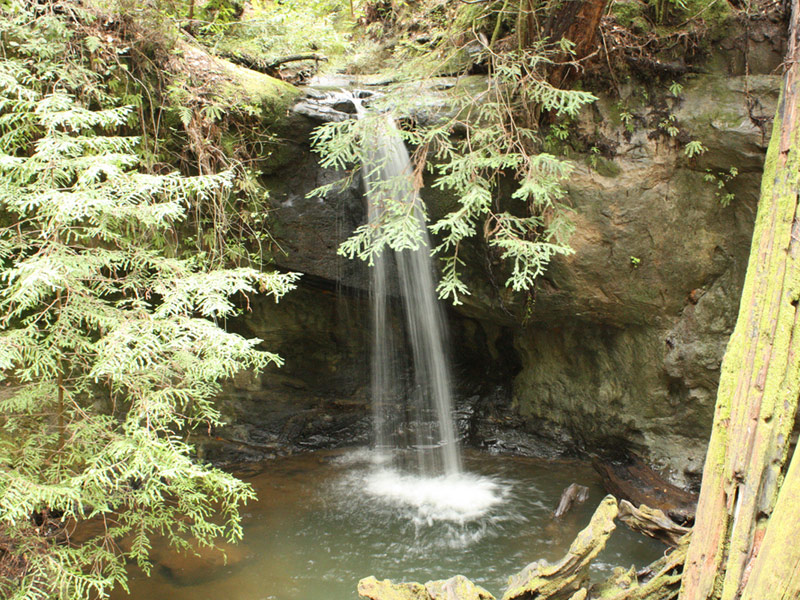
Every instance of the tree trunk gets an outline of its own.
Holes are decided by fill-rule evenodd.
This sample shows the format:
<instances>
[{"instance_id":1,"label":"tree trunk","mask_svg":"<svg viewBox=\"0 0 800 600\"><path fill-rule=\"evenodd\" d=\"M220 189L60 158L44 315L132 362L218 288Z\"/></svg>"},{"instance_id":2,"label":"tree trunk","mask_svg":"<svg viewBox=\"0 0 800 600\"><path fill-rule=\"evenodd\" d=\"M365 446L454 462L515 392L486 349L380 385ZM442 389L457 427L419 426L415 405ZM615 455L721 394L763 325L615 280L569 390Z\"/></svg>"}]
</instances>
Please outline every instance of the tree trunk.
<instances>
[{"instance_id":1,"label":"tree trunk","mask_svg":"<svg viewBox=\"0 0 800 600\"><path fill-rule=\"evenodd\" d=\"M767 598L774 600L795 600L800 597L800 546L797 542L797 525L800 521L800 453L795 453L785 481L780 490L777 502L759 552L749 578L745 583L741 600L763 600Z\"/></svg>"},{"instance_id":2,"label":"tree trunk","mask_svg":"<svg viewBox=\"0 0 800 600\"><path fill-rule=\"evenodd\" d=\"M724 358L711 439L705 465L696 521L682 583L681 600L738 599L743 591L761 589L770 569L782 568L786 574L785 586L797 585L798 556L795 544L781 542L798 521L783 521L797 514L798 468L796 464L781 490L782 476L800 392L800 320L797 309L800 296L800 221L797 210L800 179L800 123L798 111L798 18L798 0L793 0L787 69L767 155L750 259L737 322ZM750 598L779 598L771 592ZM746 585L750 572L754 573L751 586ZM765 568L766 554L772 562ZM760 548L766 553L759 561Z\"/></svg>"},{"instance_id":3,"label":"tree trunk","mask_svg":"<svg viewBox=\"0 0 800 600\"><path fill-rule=\"evenodd\" d=\"M576 0L564 3L549 18L544 28L546 40L556 44L563 38L568 40L574 44L573 53L570 57L565 54L554 59L564 61L579 61L585 59L598 49L597 34L600 22L607 4L607 0ZM550 83L555 86L565 88L569 86L580 73L575 63L566 62L554 66L549 78Z\"/></svg>"}]
</instances>

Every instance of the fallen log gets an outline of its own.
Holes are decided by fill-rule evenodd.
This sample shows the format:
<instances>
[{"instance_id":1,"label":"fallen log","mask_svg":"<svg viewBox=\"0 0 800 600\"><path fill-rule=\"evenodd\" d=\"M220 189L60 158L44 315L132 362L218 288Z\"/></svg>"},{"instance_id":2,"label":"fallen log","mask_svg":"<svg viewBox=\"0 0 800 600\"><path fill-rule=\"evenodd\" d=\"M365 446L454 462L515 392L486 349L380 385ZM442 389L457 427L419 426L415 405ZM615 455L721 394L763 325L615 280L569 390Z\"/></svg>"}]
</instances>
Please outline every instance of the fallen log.
<instances>
[{"instance_id":1,"label":"fallen log","mask_svg":"<svg viewBox=\"0 0 800 600\"><path fill-rule=\"evenodd\" d=\"M265 63L266 69L275 69L284 64L307 60L313 60L315 63L328 61L327 57L314 53L309 54L300 54L281 57Z\"/></svg>"},{"instance_id":2,"label":"fallen log","mask_svg":"<svg viewBox=\"0 0 800 600\"><path fill-rule=\"evenodd\" d=\"M651 508L643 504L637 508L626 500L621 500L619 511L619 519L629 527L634 530L661 541L673 547L677 546L690 529L677 524L661 510Z\"/></svg>"},{"instance_id":3,"label":"fallen log","mask_svg":"<svg viewBox=\"0 0 800 600\"><path fill-rule=\"evenodd\" d=\"M690 536L686 535L682 538L678 547L668 554L653 563L645 570L637 574L642 580L649 578L643 583L620 586L615 593L614 588L603 584L596 589L603 588L601 597L605 600L673 600L677 597L680 590L681 578L689 544Z\"/></svg>"},{"instance_id":4,"label":"fallen log","mask_svg":"<svg viewBox=\"0 0 800 600\"><path fill-rule=\"evenodd\" d=\"M678 524L689 524L693 522L697 503L697 496L671 484L635 456L624 463L593 461L594 468L601 476L605 490L620 499L626 499L635 506L643 504L661 510Z\"/></svg>"},{"instance_id":5,"label":"fallen log","mask_svg":"<svg viewBox=\"0 0 800 600\"><path fill-rule=\"evenodd\" d=\"M572 482L563 492L557 507L554 512L553 517L559 519L571 509L574 505L581 504L587 500L589 495L589 491L587 487Z\"/></svg>"},{"instance_id":6,"label":"fallen log","mask_svg":"<svg viewBox=\"0 0 800 600\"><path fill-rule=\"evenodd\" d=\"M603 550L609 537L616 527L614 521L618 513L617 500L612 496L606 496L596 510L588 526L577 535L564 558L553 565L543 560L529 564L521 571L509 579L509 585L501 600L533 599L540 600L570 600L574 598L581 598L581 589L587 587L590 566L595 557Z\"/></svg>"},{"instance_id":7,"label":"fallen log","mask_svg":"<svg viewBox=\"0 0 800 600\"><path fill-rule=\"evenodd\" d=\"M269 75L275 75L276 71L283 65L291 62L295 62L307 60L312 60L316 63L328 61L327 57L315 53L291 55L284 57L280 57L269 61L246 54L226 52L221 52L220 56L234 63L252 70Z\"/></svg>"}]
</instances>

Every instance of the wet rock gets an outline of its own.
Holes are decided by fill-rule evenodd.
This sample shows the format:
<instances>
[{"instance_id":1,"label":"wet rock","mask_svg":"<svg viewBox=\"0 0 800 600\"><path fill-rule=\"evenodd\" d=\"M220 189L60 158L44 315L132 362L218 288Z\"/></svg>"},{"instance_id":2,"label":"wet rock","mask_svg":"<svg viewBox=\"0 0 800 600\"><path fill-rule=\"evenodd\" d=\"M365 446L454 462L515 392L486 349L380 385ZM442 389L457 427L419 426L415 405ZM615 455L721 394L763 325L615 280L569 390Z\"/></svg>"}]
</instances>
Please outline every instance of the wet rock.
<instances>
[{"instance_id":1,"label":"wet rock","mask_svg":"<svg viewBox=\"0 0 800 600\"><path fill-rule=\"evenodd\" d=\"M417 583L394 583L389 580L378 581L374 576L370 576L359 581L357 590L360 596L371 600L429 600L428 594L424 585Z\"/></svg>"},{"instance_id":2,"label":"wet rock","mask_svg":"<svg viewBox=\"0 0 800 600\"><path fill-rule=\"evenodd\" d=\"M425 583L425 587L431 600L494 600L494 597L482 587L478 586L462 575L457 575L447 580L433 581Z\"/></svg>"},{"instance_id":3,"label":"wet rock","mask_svg":"<svg viewBox=\"0 0 800 600\"><path fill-rule=\"evenodd\" d=\"M340 122L351 118L351 115L332 106L308 100L297 103L292 107L292 111L298 114L309 118L320 123L333 122Z\"/></svg>"},{"instance_id":4,"label":"wet rock","mask_svg":"<svg viewBox=\"0 0 800 600\"><path fill-rule=\"evenodd\" d=\"M375 577L370 577L360 580L358 586L358 592L361 597L373 600L495 600L491 594L462 575L457 575L447 580L431 581L424 584L414 583L394 583L389 580L378 581Z\"/></svg>"},{"instance_id":5,"label":"wet rock","mask_svg":"<svg viewBox=\"0 0 800 600\"><path fill-rule=\"evenodd\" d=\"M638 454L680 486L698 486L713 411L721 359L735 318L750 245L769 120L777 98L777 77L753 72L748 79L718 72L687 78L681 98L649 98L636 113L633 133L622 124L618 97L603 96L580 117L578 137L603 149L604 156L591 168L576 156L575 170L567 184L569 202L575 211L574 255L555 260L530 297L504 290L506 271L498 256L480 240L464 244L460 252L472 294L449 317L454 334L453 361L460 369L460 381L505 380L504 395L469 403L471 412L461 412L460 425L471 442L491 450L540 456L585 449ZM359 294L369 288L366 266L337 256L337 248L365 218L359 180L350 181L325 198L308 197L310 189L342 179L344 174L321 168L309 148L308 134L321 118L294 113L280 134L287 142L275 151L274 169L261 179L270 192L270 230L281 250L275 257L277 267L303 272L311 283L295 306L289 296L276 308L256 308L257 317L247 319L246 327L265 339L265 348L279 347L287 360L283 373L269 372L258 381L264 392L237 389L234 394L244 403L228 412L247 430L241 439L256 444L301 440L311 448L334 442L347 426L326 428L317 417L330 410L336 415L347 398L362 403L360 415L365 416L368 342L358 341L370 318L363 312L346 333L341 314L364 310ZM479 76L402 84L404 118L427 124L453 113L444 89L467 85L473 93L486 83ZM726 171L733 165L740 171L725 189L736 195L728 207L720 205L716 186L705 181L707 171ZM452 208L454 199L426 184L421 192L434 219ZM657 127L664 112L674 114L682 131L679 143ZM698 139L709 150L691 160L682 152L688 139ZM328 314L331 323L316 322L305 331L291 324L294 318L306 323L306 315ZM307 94L314 102L347 83L328 81L329 89ZM636 105L636 88L622 85L622 99ZM347 118L346 105L334 103L338 118ZM338 289L347 291L341 300L332 300Z\"/></svg>"},{"instance_id":6,"label":"wet rock","mask_svg":"<svg viewBox=\"0 0 800 600\"><path fill-rule=\"evenodd\" d=\"M357 113L354 98L366 101L376 93L368 90L347 89L329 90L308 87L305 93L292 107L292 112L310 119L318 123L339 122L353 117Z\"/></svg>"},{"instance_id":7,"label":"wet rock","mask_svg":"<svg viewBox=\"0 0 800 600\"><path fill-rule=\"evenodd\" d=\"M246 545L223 543L218 544L213 547L202 547L193 543L189 551L181 552L169 547L165 538L154 542L153 557L158 569L167 577L179 585L195 585L228 575L232 570L242 566L248 556Z\"/></svg>"},{"instance_id":8,"label":"wet rock","mask_svg":"<svg viewBox=\"0 0 800 600\"><path fill-rule=\"evenodd\" d=\"M713 411L721 359L735 319L748 255L765 142L758 124L751 120L741 78L695 77L679 110L682 123L710 149L694 165L665 140L651 140L638 131L628 140L606 125L599 125L618 145L614 162L619 173L605 175L580 166L568 184L570 201L575 209L576 232L571 241L576 254L555 261L539 285L526 328L517 333L515 342L523 367L515 381L514 394L521 416L543 428L566 429L582 447L634 450L668 473L679 485L698 484ZM727 170L732 164L741 170L730 186L736 200L723 208L712 185L704 180L705 170ZM468 298L471 313L484 320L498 308L491 291ZM774 106L775 79L762 75L758 88L761 111L770 112ZM606 124L612 120L616 109L601 102L594 108ZM513 310L522 311L521 303L505 302Z\"/></svg>"},{"instance_id":9,"label":"wet rock","mask_svg":"<svg viewBox=\"0 0 800 600\"><path fill-rule=\"evenodd\" d=\"M263 340L264 347L279 354L286 362L281 368L269 367L257 375L242 373L229 383L219 401L219 407L228 425L213 432L212 438L200 440L207 458L218 462L235 462L243 460L258 460L279 454L368 443L371 430L369 395L369 336L362 330L369 319L367 298L356 295L346 301L331 291L313 285L309 282L301 282L301 286L277 304L272 301L252 301L251 308L236 324L237 332Z\"/></svg>"}]
</instances>

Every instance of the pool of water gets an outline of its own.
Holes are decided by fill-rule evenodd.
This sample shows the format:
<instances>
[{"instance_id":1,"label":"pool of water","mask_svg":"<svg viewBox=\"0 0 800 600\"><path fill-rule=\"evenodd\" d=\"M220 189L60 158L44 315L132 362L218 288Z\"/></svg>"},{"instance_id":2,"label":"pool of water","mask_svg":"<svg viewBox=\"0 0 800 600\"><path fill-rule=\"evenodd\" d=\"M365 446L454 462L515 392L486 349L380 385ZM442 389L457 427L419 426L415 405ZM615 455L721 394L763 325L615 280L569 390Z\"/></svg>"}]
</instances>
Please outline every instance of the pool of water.
<instances>
[{"instance_id":1,"label":"pool of water","mask_svg":"<svg viewBox=\"0 0 800 600\"><path fill-rule=\"evenodd\" d=\"M509 576L540 557L554 562L563 556L578 531L584 527L604 494L598 477L589 465L578 461L552 461L471 453L465 456L466 477L431 482L405 478L379 468L364 449L310 454L266 462L259 471L240 474L258 491L259 501L248 506L244 516L245 541L227 551L227 563L205 552L199 557L174 556L165 548L154 548L159 562L148 579L132 568L129 594L117 591L113 600L355 600L358 580L369 575L400 581L427 581L462 574L500 597ZM619 526L593 567L594 578L601 579L615 566L643 566L662 555L665 546ZM590 488L590 499L557 522L551 516L563 490L574 481Z\"/></svg>"}]
</instances>

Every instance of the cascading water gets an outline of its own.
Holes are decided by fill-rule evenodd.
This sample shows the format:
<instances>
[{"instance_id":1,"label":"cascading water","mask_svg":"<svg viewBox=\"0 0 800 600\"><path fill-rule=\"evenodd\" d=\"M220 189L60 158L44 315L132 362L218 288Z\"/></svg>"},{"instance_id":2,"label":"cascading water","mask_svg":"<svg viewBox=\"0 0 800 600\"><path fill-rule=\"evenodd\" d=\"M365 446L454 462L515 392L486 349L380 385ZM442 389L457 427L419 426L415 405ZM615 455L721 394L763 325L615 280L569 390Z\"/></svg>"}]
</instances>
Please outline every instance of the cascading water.
<instances>
[{"instance_id":1,"label":"cascading water","mask_svg":"<svg viewBox=\"0 0 800 600\"><path fill-rule=\"evenodd\" d=\"M482 518L506 498L508 490L493 478L463 473L459 444L452 413L452 388L445 350L446 331L443 312L436 295L430 242L409 156L397 127L388 115L374 119L376 126L364 140L363 171L370 224L379 228L386 211L407 210L413 217L420 233L420 242L415 249L408 248L397 252L384 248L371 269L372 331L372 395L378 468L358 483L352 482L354 488L396 508L396 516L420 528L439 522L448 524L439 533L450 547L462 547L467 539L476 541L476 529L486 532ZM358 99L353 98L360 118L365 115ZM410 360L398 349L410 347ZM400 304L405 318L397 318ZM410 367L413 378L404 377ZM404 329L394 324L405 323Z\"/></svg>"},{"instance_id":2,"label":"cascading water","mask_svg":"<svg viewBox=\"0 0 800 600\"><path fill-rule=\"evenodd\" d=\"M372 313L373 317L372 391L377 449L384 455L397 453L395 449L412 447L417 474L423 476L456 475L461 472L460 451L452 416L452 397L450 377L444 350L445 326L441 308L436 298L429 240L418 195L413 182L413 171L407 150L392 119L387 116L382 119L374 137L365 142L363 169L367 195L369 223L377 226L383 212L391 203L407 205L422 232L422 242L417 248L394 252L384 251L376 260L371 272ZM412 390L404 390L399 383L398 366L395 350L397 343L392 333L390 296L387 289L395 268L404 311L407 336L413 359L414 384ZM403 396L408 397L408 403L401 405ZM361 105L357 103L359 114L364 114Z\"/></svg>"}]
</instances>

